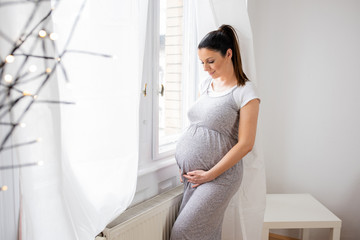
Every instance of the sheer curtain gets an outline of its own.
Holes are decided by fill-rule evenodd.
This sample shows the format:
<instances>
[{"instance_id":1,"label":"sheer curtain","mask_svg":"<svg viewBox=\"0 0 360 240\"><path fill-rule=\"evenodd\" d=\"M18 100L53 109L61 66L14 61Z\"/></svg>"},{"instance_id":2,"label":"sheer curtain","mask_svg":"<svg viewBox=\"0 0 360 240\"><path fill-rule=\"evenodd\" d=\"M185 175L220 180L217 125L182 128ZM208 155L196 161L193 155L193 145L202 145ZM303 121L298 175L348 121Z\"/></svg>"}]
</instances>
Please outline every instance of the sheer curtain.
<instances>
[{"instance_id":1,"label":"sheer curtain","mask_svg":"<svg viewBox=\"0 0 360 240\"><path fill-rule=\"evenodd\" d=\"M183 55L182 59L183 61L182 68L182 72L183 76L182 79L183 89L193 89L193 87L188 86L194 86L198 87L199 83L193 80L198 79L199 71L203 72L198 68L199 60L197 53L198 38L197 29L196 6L196 1L187 1L183 1L184 6L184 20L183 45ZM193 103L194 103L198 96L199 89L195 89L194 94L186 94L183 99L183 109L189 109ZM188 126L189 122L187 114L187 111L183 111L183 120L185 121L184 126Z\"/></svg>"},{"instance_id":2,"label":"sheer curtain","mask_svg":"<svg viewBox=\"0 0 360 240\"><path fill-rule=\"evenodd\" d=\"M224 220L222 240L236 240L240 239L247 240L256 240L261 238L261 234L265 204L265 197L266 191L264 162L260 146L261 136L261 130L258 128L256 141L252 151L243 158L244 170L244 175L240 188L231 201L226 211ZM247 0L195 0L197 41L198 42L209 32L216 29L223 24L228 24L233 26L237 31L244 71L252 82L257 85L251 28L247 10ZM200 71L200 79L206 74L201 68Z\"/></svg>"},{"instance_id":3,"label":"sheer curtain","mask_svg":"<svg viewBox=\"0 0 360 240\"><path fill-rule=\"evenodd\" d=\"M145 30L147 14L147 0L98 1L92 0L56 0L49 2L45 1L41 11L37 12L36 18L40 19L48 13L50 6L54 8L50 23L45 26L48 32L55 32L57 48L50 54L58 56L56 52L62 53L65 48L69 51L57 60L62 64L48 71L53 71L52 80L48 82L36 99L39 103L33 105L23 120L27 127L16 132L12 137L14 142L24 142L31 138L41 137L42 142L14 149L13 159L19 163L42 162L42 166L20 168L21 208L21 225L20 238L29 240L68 239L90 240L103 230L107 224L125 210L132 200L136 185L139 141L138 136L139 103L141 95L140 86L142 75L143 53L145 42ZM13 14L23 14L23 17L9 19L9 25L1 25L3 31L8 31L14 41L20 36L14 29L21 28L23 23L19 19L25 20L33 8L19 4ZM58 101L75 104L58 104L44 103L45 100ZM13 109L14 120L21 110ZM98 53L113 56L109 57L98 56ZM36 82L28 83L29 90ZM42 28L41 24L36 33Z\"/></svg>"}]
</instances>

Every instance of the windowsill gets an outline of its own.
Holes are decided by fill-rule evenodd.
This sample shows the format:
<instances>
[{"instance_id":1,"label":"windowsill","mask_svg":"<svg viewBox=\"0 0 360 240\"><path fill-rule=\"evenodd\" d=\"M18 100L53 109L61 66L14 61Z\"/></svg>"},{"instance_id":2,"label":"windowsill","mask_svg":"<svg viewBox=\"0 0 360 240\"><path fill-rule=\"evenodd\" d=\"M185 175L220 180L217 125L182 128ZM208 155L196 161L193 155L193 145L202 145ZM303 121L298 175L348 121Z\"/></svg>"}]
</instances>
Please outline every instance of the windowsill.
<instances>
[{"instance_id":1,"label":"windowsill","mask_svg":"<svg viewBox=\"0 0 360 240\"><path fill-rule=\"evenodd\" d=\"M175 158L172 156L169 158L161 160L153 161L150 163L139 166L138 172L138 176L143 176L150 173L155 172L163 168L169 167L170 166L176 164Z\"/></svg>"}]
</instances>

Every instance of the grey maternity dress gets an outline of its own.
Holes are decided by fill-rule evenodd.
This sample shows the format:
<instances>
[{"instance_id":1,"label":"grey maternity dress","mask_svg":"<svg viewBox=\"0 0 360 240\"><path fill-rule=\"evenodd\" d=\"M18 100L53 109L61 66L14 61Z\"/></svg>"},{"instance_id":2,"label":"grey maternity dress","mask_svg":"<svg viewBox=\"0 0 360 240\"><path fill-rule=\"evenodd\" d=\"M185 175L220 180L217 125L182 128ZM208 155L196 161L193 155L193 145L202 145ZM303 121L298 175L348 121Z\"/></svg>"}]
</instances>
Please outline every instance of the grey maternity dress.
<instances>
[{"instance_id":1,"label":"grey maternity dress","mask_svg":"<svg viewBox=\"0 0 360 240\"><path fill-rule=\"evenodd\" d=\"M178 141L175 156L178 165L182 173L186 173L195 170L209 170L220 161L225 154L238 142L239 110L239 106L237 102L242 101L241 105L257 97L252 93L246 95L250 95L246 97L237 94L242 99L234 99L234 91L247 92L242 90L243 86L236 86L224 95L216 97L210 96L208 91L203 91L200 97L190 109L188 113L190 124ZM184 194L178 217L172 229L171 240L220 240L224 213L228 204L232 197L239 188L242 178L242 174L243 168L241 160L237 164L212 181L202 184L196 188L192 188L192 184L188 182L186 178L183 178L184 186ZM205 90L211 88L211 79L205 80ZM251 87L249 82L246 84Z\"/></svg>"}]
</instances>

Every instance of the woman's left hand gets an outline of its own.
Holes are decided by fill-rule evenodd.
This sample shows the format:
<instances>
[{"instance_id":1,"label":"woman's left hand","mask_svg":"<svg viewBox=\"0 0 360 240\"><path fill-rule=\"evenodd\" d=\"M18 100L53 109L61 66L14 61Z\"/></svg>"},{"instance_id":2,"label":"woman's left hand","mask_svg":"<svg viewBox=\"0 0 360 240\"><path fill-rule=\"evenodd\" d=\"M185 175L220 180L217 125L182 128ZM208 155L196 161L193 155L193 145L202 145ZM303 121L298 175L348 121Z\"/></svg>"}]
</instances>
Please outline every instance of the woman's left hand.
<instances>
[{"instance_id":1,"label":"woman's left hand","mask_svg":"<svg viewBox=\"0 0 360 240\"><path fill-rule=\"evenodd\" d=\"M183 175L188 181L189 182L193 184L192 188L195 188L202 184L210 181L213 180L209 175L209 173L208 171L200 170L194 170L196 171L186 172L188 173Z\"/></svg>"}]
</instances>

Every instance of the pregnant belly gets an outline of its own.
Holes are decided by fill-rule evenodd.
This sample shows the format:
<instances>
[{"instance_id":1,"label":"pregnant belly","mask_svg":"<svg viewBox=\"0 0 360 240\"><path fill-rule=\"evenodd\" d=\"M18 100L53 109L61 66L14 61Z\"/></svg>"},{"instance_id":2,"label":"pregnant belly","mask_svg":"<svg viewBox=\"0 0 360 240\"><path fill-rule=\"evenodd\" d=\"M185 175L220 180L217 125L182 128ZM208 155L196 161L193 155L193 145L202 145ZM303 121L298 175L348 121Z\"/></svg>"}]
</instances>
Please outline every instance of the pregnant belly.
<instances>
[{"instance_id":1,"label":"pregnant belly","mask_svg":"<svg viewBox=\"0 0 360 240\"><path fill-rule=\"evenodd\" d=\"M180 138L177 144L175 156L177 162L182 171L186 172L194 170L208 170L218 163L222 158L232 147L235 143L230 141L230 139L216 131L207 129L206 127L189 127Z\"/></svg>"}]
</instances>

